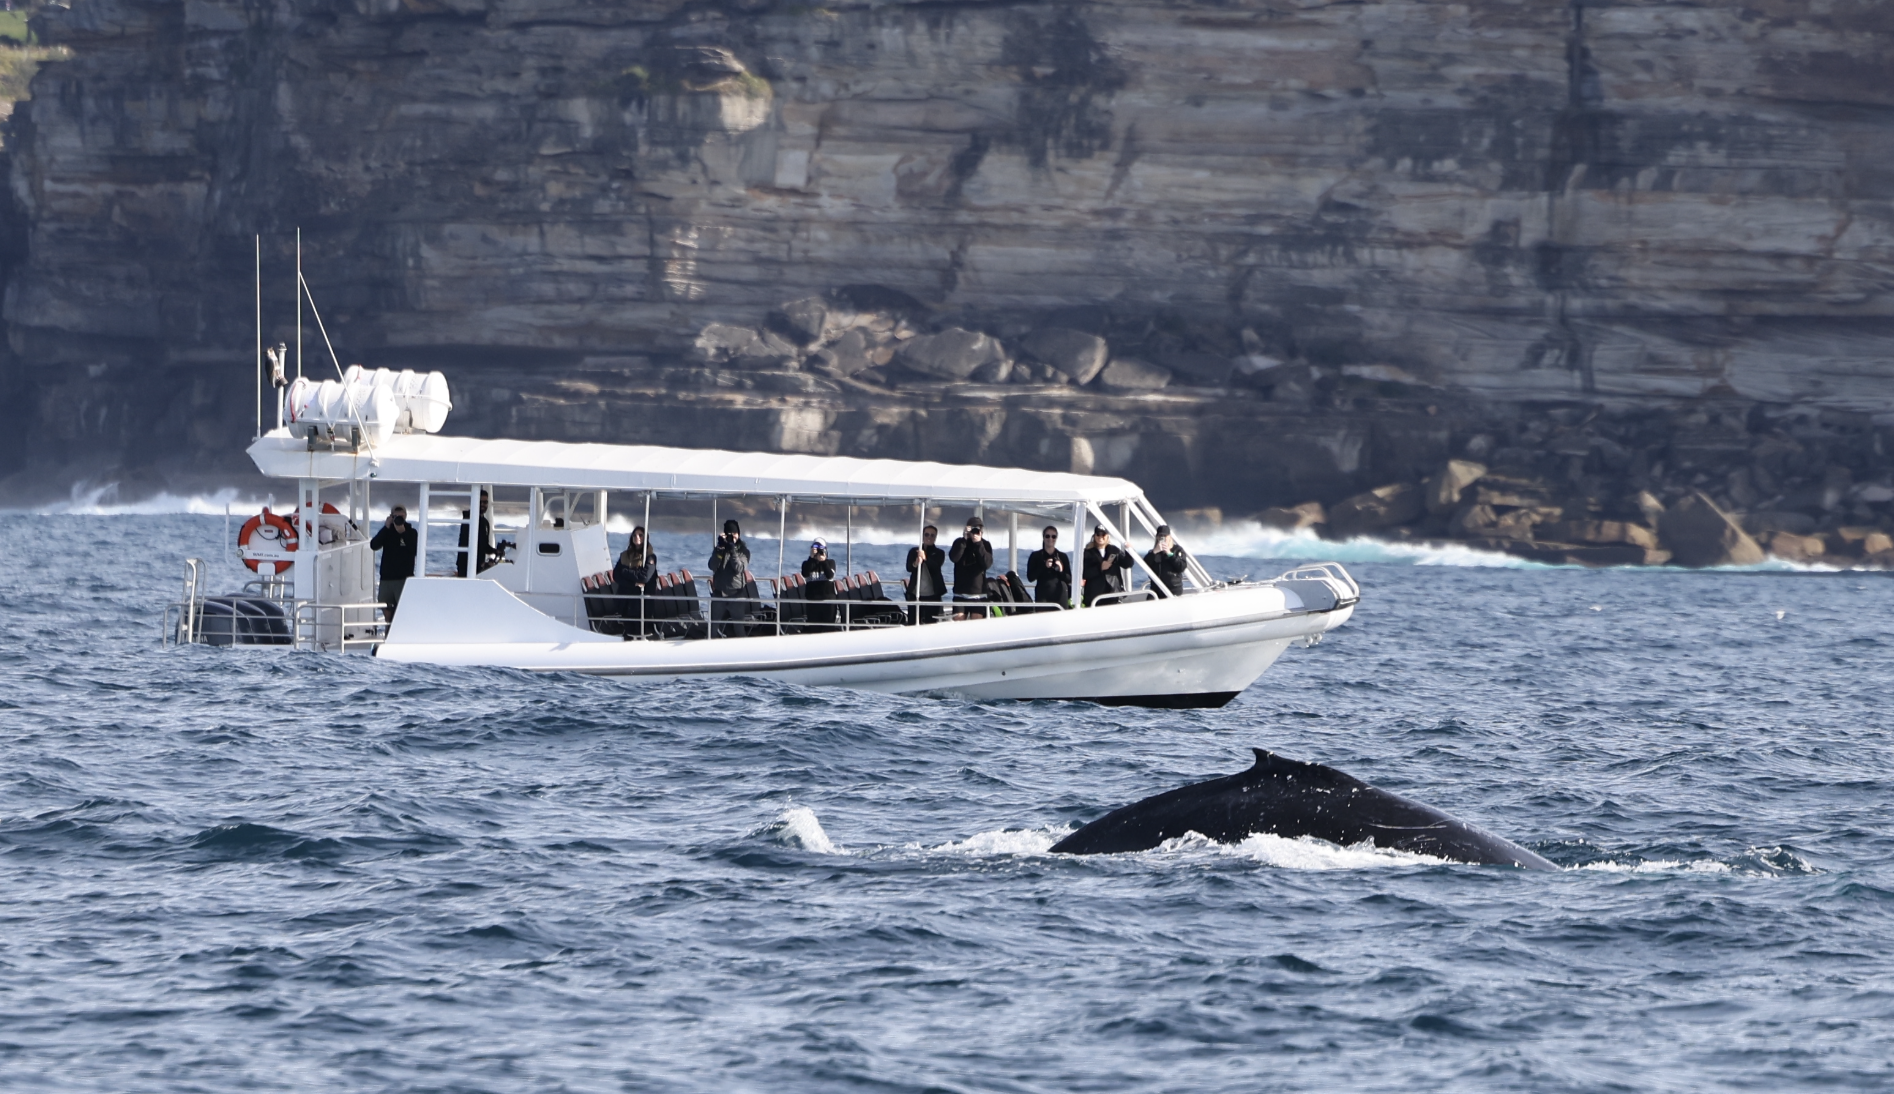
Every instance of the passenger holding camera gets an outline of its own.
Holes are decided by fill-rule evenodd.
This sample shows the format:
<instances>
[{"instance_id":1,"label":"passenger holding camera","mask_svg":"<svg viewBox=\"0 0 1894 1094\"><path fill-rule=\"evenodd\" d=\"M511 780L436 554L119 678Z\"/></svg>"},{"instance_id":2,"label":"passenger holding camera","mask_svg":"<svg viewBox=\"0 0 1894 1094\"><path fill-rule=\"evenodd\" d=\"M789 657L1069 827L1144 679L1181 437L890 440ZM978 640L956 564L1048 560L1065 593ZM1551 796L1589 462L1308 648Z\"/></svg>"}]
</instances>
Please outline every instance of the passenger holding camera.
<instances>
[{"instance_id":1,"label":"passenger holding camera","mask_svg":"<svg viewBox=\"0 0 1894 1094\"><path fill-rule=\"evenodd\" d=\"M384 604L385 620L392 622L407 579L414 575L418 549L418 531L408 523L405 507L393 506L386 522L370 541L370 550L381 552L379 598Z\"/></svg>"},{"instance_id":2,"label":"passenger holding camera","mask_svg":"<svg viewBox=\"0 0 1894 1094\"><path fill-rule=\"evenodd\" d=\"M1070 605L1072 585L1071 561L1067 553L1058 549L1058 528L1049 525L1042 532L1042 549L1032 553L1028 559L1026 580L1035 584L1034 599L1037 604L1052 604L1064 609Z\"/></svg>"},{"instance_id":3,"label":"passenger holding camera","mask_svg":"<svg viewBox=\"0 0 1894 1094\"><path fill-rule=\"evenodd\" d=\"M748 635L748 628L743 623L750 609L746 595L749 582L748 570L751 560L750 550L742 539L739 523L735 519L724 521L723 532L716 541L709 563L712 604L712 637L742 637Z\"/></svg>"},{"instance_id":4,"label":"passenger holding camera","mask_svg":"<svg viewBox=\"0 0 1894 1094\"><path fill-rule=\"evenodd\" d=\"M808 603L806 609L807 622L819 633L831 630L836 620L834 608L836 563L828 556L826 540L817 537L811 544L809 556L801 564L801 574L805 581L804 598Z\"/></svg>"},{"instance_id":5,"label":"passenger holding camera","mask_svg":"<svg viewBox=\"0 0 1894 1094\"><path fill-rule=\"evenodd\" d=\"M1159 579L1172 596L1182 596L1184 591L1184 577L1188 567L1188 557L1183 548L1175 542L1168 525L1160 525L1156 530L1156 537L1153 549L1144 556L1145 563Z\"/></svg>"},{"instance_id":6,"label":"passenger holding camera","mask_svg":"<svg viewBox=\"0 0 1894 1094\"><path fill-rule=\"evenodd\" d=\"M987 592L987 572L993 564L993 551L990 543L984 540L982 519L976 516L968 520L962 537L955 540L949 552L949 558L954 564L954 598L957 603L963 601L985 601Z\"/></svg>"}]
</instances>

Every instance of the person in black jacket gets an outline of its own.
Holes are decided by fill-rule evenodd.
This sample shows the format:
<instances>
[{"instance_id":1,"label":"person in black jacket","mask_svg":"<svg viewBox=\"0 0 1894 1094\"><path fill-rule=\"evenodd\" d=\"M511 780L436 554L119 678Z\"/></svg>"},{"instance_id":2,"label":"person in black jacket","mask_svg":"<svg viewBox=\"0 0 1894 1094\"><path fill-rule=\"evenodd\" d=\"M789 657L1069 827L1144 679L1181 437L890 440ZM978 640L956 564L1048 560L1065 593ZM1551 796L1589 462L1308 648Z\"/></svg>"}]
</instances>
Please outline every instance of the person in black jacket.
<instances>
[{"instance_id":1,"label":"person in black jacket","mask_svg":"<svg viewBox=\"0 0 1894 1094\"><path fill-rule=\"evenodd\" d=\"M482 490L479 501L478 538L478 565L475 574L484 572L502 560L503 555L494 542L490 513L490 501L489 492ZM458 546L462 549L457 555L456 570L457 576L466 577L468 561L466 549L468 545L468 527L465 523L470 514L464 509L461 514L463 522L459 530Z\"/></svg>"},{"instance_id":2,"label":"person in black jacket","mask_svg":"<svg viewBox=\"0 0 1894 1094\"><path fill-rule=\"evenodd\" d=\"M1111 593L1125 591L1127 587L1127 571L1135 564L1131 555L1110 542L1110 535L1102 525L1095 528L1090 543L1084 551L1083 574L1083 603L1089 607L1101 596Z\"/></svg>"},{"instance_id":3,"label":"person in black jacket","mask_svg":"<svg viewBox=\"0 0 1894 1094\"><path fill-rule=\"evenodd\" d=\"M1068 606L1071 598L1072 580L1071 562L1068 554L1057 549L1058 529L1047 525L1042 534L1042 548L1029 555L1026 578L1035 585L1034 597L1035 603L1056 605L1063 608Z\"/></svg>"},{"instance_id":4,"label":"person in black jacket","mask_svg":"<svg viewBox=\"0 0 1894 1094\"><path fill-rule=\"evenodd\" d=\"M414 576L418 547L418 530L407 523L405 507L394 505L386 522L370 541L370 549L381 551L379 598L385 605L384 614L388 623L393 621L406 579Z\"/></svg>"},{"instance_id":5,"label":"person in black jacket","mask_svg":"<svg viewBox=\"0 0 1894 1094\"><path fill-rule=\"evenodd\" d=\"M1184 576L1188 568L1188 557L1182 547L1175 543L1168 525L1160 525L1156 530L1156 539L1153 549L1144 556L1145 563L1155 573L1172 596L1182 596L1184 589Z\"/></svg>"},{"instance_id":6,"label":"person in black jacket","mask_svg":"<svg viewBox=\"0 0 1894 1094\"><path fill-rule=\"evenodd\" d=\"M941 610L939 606L945 590L945 583L942 569L947 554L936 546L938 532L936 526L928 525L923 529L921 546L909 550L906 560L906 568L909 574L908 598L915 603L916 618L920 622L929 623L938 621Z\"/></svg>"},{"instance_id":7,"label":"person in black jacket","mask_svg":"<svg viewBox=\"0 0 1894 1094\"><path fill-rule=\"evenodd\" d=\"M812 629L819 633L825 633L833 629L836 614L834 609L836 562L828 555L826 541L818 537L812 542L809 556L801 564L801 575L805 580L804 597L807 602L806 618Z\"/></svg>"},{"instance_id":8,"label":"person in black jacket","mask_svg":"<svg viewBox=\"0 0 1894 1094\"><path fill-rule=\"evenodd\" d=\"M709 560L712 607L712 637L742 637L748 635L748 628L742 624L748 613L749 605L745 598L749 582L748 569L751 559L750 550L742 540L739 523L735 519L724 521L723 533L717 540Z\"/></svg>"},{"instance_id":9,"label":"person in black jacket","mask_svg":"<svg viewBox=\"0 0 1894 1094\"><path fill-rule=\"evenodd\" d=\"M648 540L645 529L641 526L633 528L627 546L617 559L613 572L614 595L623 598L615 602L619 614L629 621L634 633L643 633L650 616L644 598L654 594L658 573L658 559Z\"/></svg>"},{"instance_id":10,"label":"person in black jacket","mask_svg":"<svg viewBox=\"0 0 1894 1094\"><path fill-rule=\"evenodd\" d=\"M993 553L991 544L983 539L983 521L978 516L968 519L963 536L954 541L948 555L954 564L954 596L956 601L971 600L985 600L987 592L987 571L992 567Z\"/></svg>"}]
</instances>

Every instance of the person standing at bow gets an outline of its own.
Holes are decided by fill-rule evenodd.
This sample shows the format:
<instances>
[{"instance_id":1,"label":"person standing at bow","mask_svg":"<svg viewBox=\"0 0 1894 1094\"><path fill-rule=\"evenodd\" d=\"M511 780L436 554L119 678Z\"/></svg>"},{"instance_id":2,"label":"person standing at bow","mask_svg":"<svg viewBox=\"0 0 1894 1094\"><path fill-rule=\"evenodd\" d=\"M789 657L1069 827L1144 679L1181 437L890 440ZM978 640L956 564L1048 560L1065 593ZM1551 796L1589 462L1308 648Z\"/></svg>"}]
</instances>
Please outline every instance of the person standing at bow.
<instances>
[{"instance_id":1,"label":"person standing at bow","mask_svg":"<svg viewBox=\"0 0 1894 1094\"><path fill-rule=\"evenodd\" d=\"M1183 548L1175 542L1168 525L1160 525L1156 530L1156 537L1153 549L1144 556L1145 563L1157 576L1172 596L1182 596L1184 591L1184 577L1188 567L1188 557Z\"/></svg>"}]
</instances>

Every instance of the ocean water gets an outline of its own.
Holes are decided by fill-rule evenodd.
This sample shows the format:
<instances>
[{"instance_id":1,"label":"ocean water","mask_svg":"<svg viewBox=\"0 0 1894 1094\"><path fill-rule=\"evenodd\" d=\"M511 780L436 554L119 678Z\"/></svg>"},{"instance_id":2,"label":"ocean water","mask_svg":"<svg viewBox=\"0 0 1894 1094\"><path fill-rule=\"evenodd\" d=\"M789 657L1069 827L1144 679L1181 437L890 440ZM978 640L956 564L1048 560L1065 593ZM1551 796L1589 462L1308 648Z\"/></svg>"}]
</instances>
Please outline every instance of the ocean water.
<instances>
[{"instance_id":1,"label":"ocean water","mask_svg":"<svg viewBox=\"0 0 1894 1094\"><path fill-rule=\"evenodd\" d=\"M159 614L194 554L234 585L221 515L0 513L0 1089L11 1091L1769 1091L1894 1090L1893 578L1858 573L1597 571L1523 566L1468 554L1347 548L1365 596L1354 620L1314 649L1294 650L1228 709L1184 712L891 697L748 682L657 686L253 650L159 649ZM1261 836L1232 847L1185 839L1146 854L1076 859L1045 854L1057 836L1121 803L1248 765L1251 746L1327 763L1506 835L1569 868L1553 876ZM1264 576L1287 565L1236 555L1299 552L1240 538L1207 541L1213 571ZM661 536L668 567L709 545ZM858 546L858 561L891 571L894 546Z\"/></svg>"}]
</instances>

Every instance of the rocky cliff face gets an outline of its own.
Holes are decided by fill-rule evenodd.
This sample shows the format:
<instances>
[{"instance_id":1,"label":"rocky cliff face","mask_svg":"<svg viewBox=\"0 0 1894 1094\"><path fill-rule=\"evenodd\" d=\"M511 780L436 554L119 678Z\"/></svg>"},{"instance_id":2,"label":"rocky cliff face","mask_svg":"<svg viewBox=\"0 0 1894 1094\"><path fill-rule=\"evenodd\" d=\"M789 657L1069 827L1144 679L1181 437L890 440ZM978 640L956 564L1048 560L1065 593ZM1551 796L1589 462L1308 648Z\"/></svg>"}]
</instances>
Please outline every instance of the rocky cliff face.
<instances>
[{"instance_id":1,"label":"rocky cliff face","mask_svg":"<svg viewBox=\"0 0 1894 1094\"><path fill-rule=\"evenodd\" d=\"M1821 453L1779 496L1845 468L1853 484L1885 476L1894 420L1894 8L1877 0L1337 2L828 3L518 0L80 0L40 17L40 37L74 52L41 72L11 125L13 199L24 239L7 256L8 397L35 422L0 455L12 468L123 476L230 475L252 414L252 236L265 235L266 320L272 342L291 330L290 240L302 227L305 269L343 361L446 368L463 396L456 431L761 447L1102 470L1135 476L1167 503L1251 510L1419 478L1476 443L1595 476L1544 446L1585 420L1586 437L1635 437L1610 487L1724 485L1768 437L1795 433ZM1706 421L1742 423L1739 437L1698 446Z\"/></svg>"}]
</instances>

